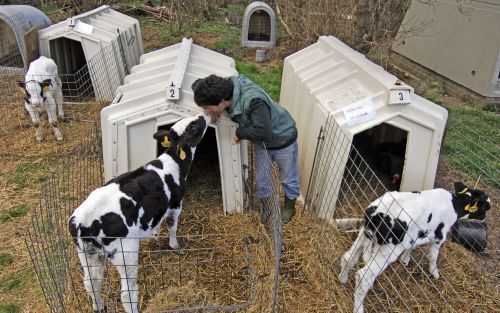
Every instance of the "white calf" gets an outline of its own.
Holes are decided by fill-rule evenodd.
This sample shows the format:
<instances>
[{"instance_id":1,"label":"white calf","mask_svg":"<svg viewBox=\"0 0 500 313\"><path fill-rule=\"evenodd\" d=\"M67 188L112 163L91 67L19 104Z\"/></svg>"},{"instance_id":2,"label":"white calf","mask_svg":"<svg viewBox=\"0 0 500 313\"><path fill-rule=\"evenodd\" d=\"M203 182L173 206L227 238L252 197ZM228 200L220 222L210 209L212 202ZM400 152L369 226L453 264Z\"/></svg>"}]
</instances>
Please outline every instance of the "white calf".
<instances>
[{"instance_id":1,"label":"white calf","mask_svg":"<svg viewBox=\"0 0 500 313\"><path fill-rule=\"evenodd\" d=\"M104 271L101 256L108 258L112 264L116 266L121 278L121 301L126 313L138 313L138 288L137 284L139 247L141 239L146 239L157 233L163 220L166 220L170 236L169 244L172 249L180 248L176 237L178 218L181 211L186 181L194 156L195 150L202 138L210 121L209 114L201 114L194 117L180 120L169 130L160 130L153 137L164 145L169 147L158 158L135 170L121 175L111 180L104 186L94 190L82 204L74 211L69 220L69 230L77 245L78 255L84 271L84 283L87 293L92 297L93 311L104 311L104 303L100 293Z\"/></svg>"},{"instance_id":2,"label":"white calf","mask_svg":"<svg viewBox=\"0 0 500 313\"><path fill-rule=\"evenodd\" d=\"M362 255L365 266L356 273L354 300L354 312L360 313L364 312L363 303L367 293L372 287L377 277L402 254L400 261L407 266L411 251L417 246L425 244L429 247L427 255L429 262L428 271L434 278L438 278L437 260L440 248L445 241L447 233L457 220L467 218L483 220L486 216L486 211L490 209L490 199L484 192L468 188L463 183L455 183L455 194L443 189L436 189L419 192L388 192L378 199L371 203L365 212L365 225L360 231L356 240L349 250L344 254L341 260L341 272L338 279L344 284L348 281L348 273L354 266Z\"/></svg>"},{"instance_id":3,"label":"white calf","mask_svg":"<svg viewBox=\"0 0 500 313\"><path fill-rule=\"evenodd\" d=\"M64 117L63 106L62 84L59 78L57 66L53 60L46 57L42 56L31 63L25 77L25 82L18 81L24 95L25 108L28 112L35 127L37 141L43 140L43 135L40 126L40 122L39 113L43 110L47 112L49 123L53 127L55 138L62 141L63 137L57 126L58 117Z\"/></svg>"}]
</instances>

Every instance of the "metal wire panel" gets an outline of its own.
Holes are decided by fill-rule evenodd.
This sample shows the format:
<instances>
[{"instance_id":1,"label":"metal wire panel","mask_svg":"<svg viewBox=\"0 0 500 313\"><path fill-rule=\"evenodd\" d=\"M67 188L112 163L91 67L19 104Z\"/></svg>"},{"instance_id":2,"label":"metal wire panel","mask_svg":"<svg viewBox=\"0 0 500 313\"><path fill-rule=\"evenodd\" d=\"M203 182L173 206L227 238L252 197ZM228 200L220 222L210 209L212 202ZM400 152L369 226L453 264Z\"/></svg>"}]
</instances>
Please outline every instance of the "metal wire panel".
<instances>
[{"instance_id":1,"label":"metal wire panel","mask_svg":"<svg viewBox=\"0 0 500 313\"><path fill-rule=\"evenodd\" d=\"M267 237L250 232L244 235L227 233L204 233L201 228L193 234L178 236L183 248L177 252L168 248L168 237L161 235L142 242L139 257L138 269L139 305L141 312L176 312L231 311L269 312L274 311L282 236L279 206L275 200L273 209L265 213ZM78 252L68 230L68 218L74 208L78 206L92 190L102 185L101 153L95 127L94 134L85 134L79 150L61 159L42 188L40 206L35 210L26 242L31 258L48 304L52 312L92 312L91 298L84 289L82 267L78 259ZM99 280L102 286L101 293L106 305L107 312L124 312L121 300L120 278L114 265L101 254L99 264L89 264L89 269L100 266L104 274ZM279 193L278 175L270 169L273 174L273 196L278 197ZM128 241L136 238L117 238L125 247ZM185 215L200 214L184 212L180 219L191 219ZM85 258L92 258L92 254L84 253ZM125 264L125 266L137 266L134 264ZM133 253L125 250L122 254Z\"/></svg>"},{"instance_id":2,"label":"metal wire panel","mask_svg":"<svg viewBox=\"0 0 500 313\"><path fill-rule=\"evenodd\" d=\"M248 34L248 40L257 41L271 41L271 20L269 14L263 10L258 10L251 15L249 19Z\"/></svg>"},{"instance_id":3,"label":"metal wire panel","mask_svg":"<svg viewBox=\"0 0 500 313\"><path fill-rule=\"evenodd\" d=\"M466 174L472 177L480 175L489 184L500 189L500 152L498 140L498 128L497 131L497 136L492 138L487 138L473 129L459 121L447 130L447 136L446 140L453 140L463 144L450 146L445 152L446 159L450 166L463 169Z\"/></svg>"}]
</instances>

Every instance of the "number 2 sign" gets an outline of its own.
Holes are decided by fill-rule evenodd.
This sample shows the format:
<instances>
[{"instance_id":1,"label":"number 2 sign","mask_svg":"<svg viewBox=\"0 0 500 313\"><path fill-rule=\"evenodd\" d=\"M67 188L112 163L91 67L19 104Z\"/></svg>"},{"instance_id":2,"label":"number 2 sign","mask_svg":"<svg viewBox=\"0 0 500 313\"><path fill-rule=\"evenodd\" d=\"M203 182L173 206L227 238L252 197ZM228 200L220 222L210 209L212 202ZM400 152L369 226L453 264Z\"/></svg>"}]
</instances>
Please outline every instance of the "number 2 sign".
<instances>
[{"instance_id":1,"label":"number 2 sign","mask_svg":"<svg viewBox=\"0 0 500 313\"><path fill-rule=\"evenodd\" d=\"M167 100L179 100L180 98L180 88L176 87L174 84L170 84L166 89L166 96Z\"/></svg>"}]
</instances>

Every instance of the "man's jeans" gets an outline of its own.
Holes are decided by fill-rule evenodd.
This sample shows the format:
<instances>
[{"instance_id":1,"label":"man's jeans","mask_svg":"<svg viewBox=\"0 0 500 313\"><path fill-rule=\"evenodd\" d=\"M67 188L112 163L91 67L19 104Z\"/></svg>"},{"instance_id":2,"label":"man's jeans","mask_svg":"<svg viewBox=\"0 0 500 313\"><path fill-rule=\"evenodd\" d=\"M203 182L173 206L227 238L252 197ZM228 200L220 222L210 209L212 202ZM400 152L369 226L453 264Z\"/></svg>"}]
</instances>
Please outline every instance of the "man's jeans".
<instances>
[{"instance_id":1,"label":"man's jeans","mask_svg":"<svg viewBox=\"0 0 500 313\"><path fill-rule=\"evenodd\" d=\"M294 143L285 148L278 150L267 150L255 144L256 160L256 168L257 172L256 177L256 190L258 198L267 198L273 193L272 178L272 162L276 162L279 168L280 181L284 189L285 196L290 199L297 199L300 195L300 185L298 163L298 145L296 141Z\"/></svg>"}]
</instances>

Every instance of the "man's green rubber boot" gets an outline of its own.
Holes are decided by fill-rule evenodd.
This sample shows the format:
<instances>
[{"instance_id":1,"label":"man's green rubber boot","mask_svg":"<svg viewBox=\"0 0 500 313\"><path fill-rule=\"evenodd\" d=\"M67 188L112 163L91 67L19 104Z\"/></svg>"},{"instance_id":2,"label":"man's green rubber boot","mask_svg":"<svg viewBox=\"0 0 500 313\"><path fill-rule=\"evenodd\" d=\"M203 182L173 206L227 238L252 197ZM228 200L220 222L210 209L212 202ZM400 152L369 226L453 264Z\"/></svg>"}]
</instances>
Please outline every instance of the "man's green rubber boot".
<instances>
[{"instance_id":1,"label":"man's green rubber boot","mask_svg":"<svg viewBox=\"0 0 500 313\"><path fill-rule=\"evenodd\" d=\"M295 205L296 200L294 199L290 199L285 196L284 208L282 209L281 216L281 222L285 224L291 221L296 212Z\"/></svg>"}]
</instances>

